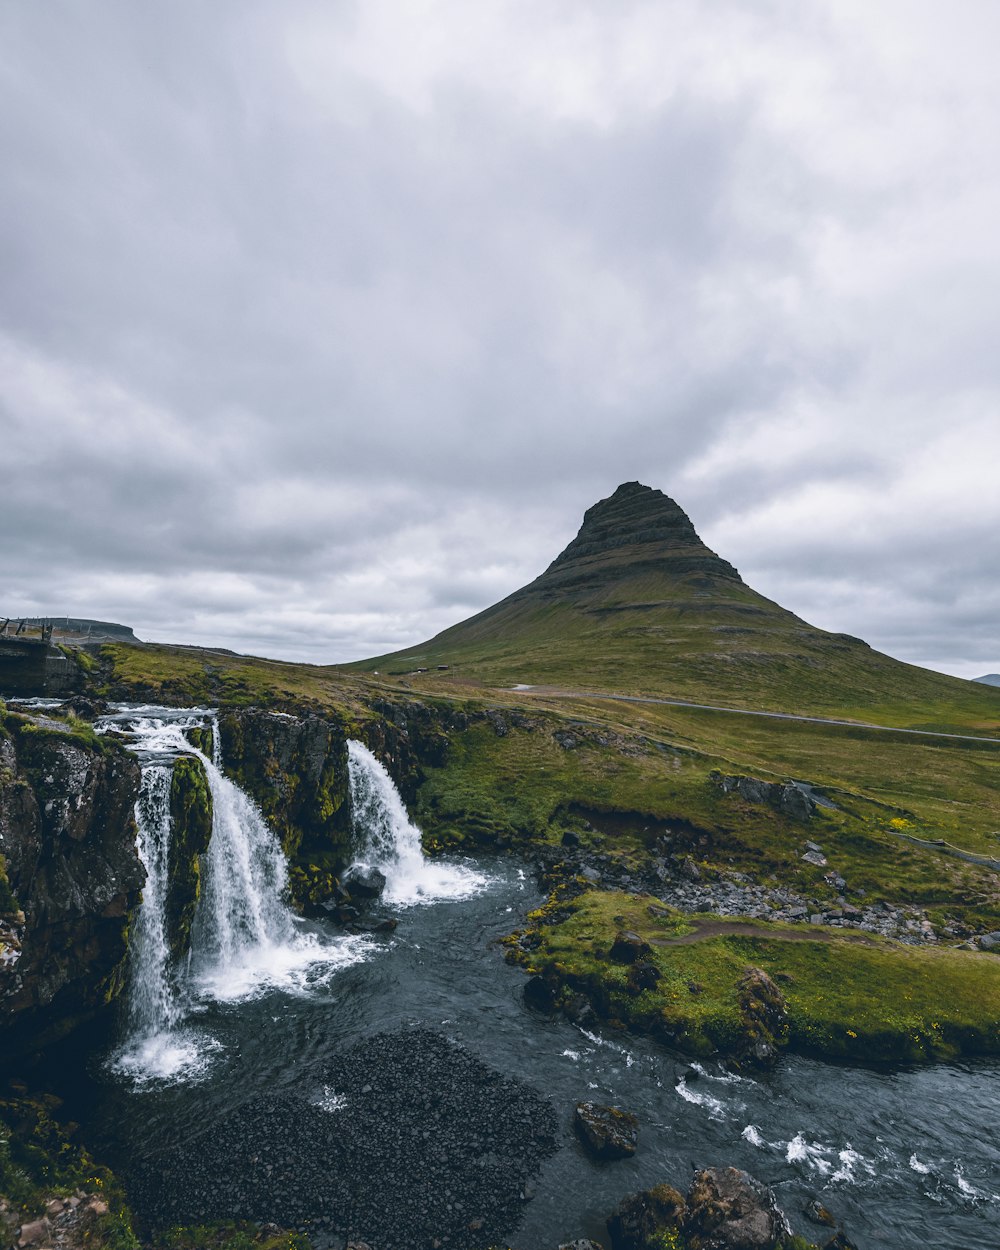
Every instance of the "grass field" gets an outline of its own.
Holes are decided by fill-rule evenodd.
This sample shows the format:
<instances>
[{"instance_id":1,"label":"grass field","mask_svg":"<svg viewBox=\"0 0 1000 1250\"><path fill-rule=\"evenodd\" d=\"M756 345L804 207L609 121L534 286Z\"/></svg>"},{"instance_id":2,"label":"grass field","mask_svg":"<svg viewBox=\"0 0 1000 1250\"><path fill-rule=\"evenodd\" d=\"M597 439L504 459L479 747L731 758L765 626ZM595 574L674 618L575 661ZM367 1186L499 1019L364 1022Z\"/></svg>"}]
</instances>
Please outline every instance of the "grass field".
<instances>
[{"instance_id":1,"label":"grass field","mask_svg":"<svg viewBox=\"0 0 1000 1250\"><path fill-rule=\"evenodd\" d=\"M709 921L704 938L697 935L706 917L650 913L648 897L590 890L569 904L569 918L553 923L539 916L540 945L530 954L530 970L550 974L604 1004L605 1013L627 1025L669 1037L679 1047L697 1055L733 1049L747 1025L737 985L749 966L760 968L772 977L787 1003L787 1034L782 1043L796 1051L845 1060L911 1062L1000 1051L1000 958L987 953L910 947L864 935L812 936L802 928L743 921L746 933L713 935ZM652 946L650 958L661 974L657 986L637 994L629 988L627 967L608 958L617 929L630 928Z\"/></svg>"}]
</instances>

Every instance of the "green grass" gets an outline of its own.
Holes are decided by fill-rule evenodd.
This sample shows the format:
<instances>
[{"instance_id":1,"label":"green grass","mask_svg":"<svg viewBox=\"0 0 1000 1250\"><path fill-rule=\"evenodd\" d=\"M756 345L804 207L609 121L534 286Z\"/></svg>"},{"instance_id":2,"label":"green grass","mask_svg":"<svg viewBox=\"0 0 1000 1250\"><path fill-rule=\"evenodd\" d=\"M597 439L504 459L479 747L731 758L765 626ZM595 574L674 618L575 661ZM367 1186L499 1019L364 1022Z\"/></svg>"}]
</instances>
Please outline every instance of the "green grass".
<instances>
[{"instance_id":1,"label":"green grass","mask_svg":"<svg viewBox=\"0 0 1000 1250\"><path fill-rule=\"evenodd\" d=\"M878 653L857 639L816 629L740 583L719 579L702 586L701 580L650 572L621 577L554 597L533 586L416 647L345 667L389 676L427 667L437 682L453 681L499 687L522 683L706 702L730 707L873 720L891 725L1000 733L1000 690L931 672ZM448 665L447 676L437 673L438 665Z\"/></svg>"},{"instance_id":2,"label":"green grass","mask_svg":"<svg viewBox=\"0 0 1000 1250\"><path fill-rule=\"evenodd\" d=\"M678 1047L698 1055L734 1049L744 1028L736 985L748 966L760 967L774 979L788 1003L788 1048L824 1057L864 1062L880 1061L915 1062L965 1055L1000 1053L1000 957L964 951L918 948L876 939L863 942L839 936L824 940L802 939L802 928L744 921L754 934L710 936L687 945L664 945L705 921L705 917L651 916L646 897L588 890L568 905L569 918L555 923L538 916L541 945L529 955L531 968L587 991L612 1019L668 1038ZM652 958L662 975L657 988L635 996L627 986L627 969L607 957L617 929L631 928L654 946Z\"/></svg>"},{"instance_id":3,"label":"green grass","mask_svg":"<svg viewBox=\"0 0 1000 1250\"><path fill-rule=\"evenodd\" d=\"M354 724L378 716L373 703L420 701L446 721L450 713L495 708L511 727L504 737L480 718L464 729L447 728L450 747L444 768L424 767L414 812L433 847L557 841L565 827L583 828L582 810L608 814L603 849L640 858L663 823L687 829L696 858L776 879L818 899L833 896L822 874L799 859L805 837L821 843L833 867L871 898L925 907L935 921L950 917L977 928L1000 928L1000 876L988 869L900 839L892 821L906 820L905 831L927 840L942 839L977 855L1000 855L1000 746L880 734L868 729L766 719L659 705L539 695L463 684L455 671L406 677L283 663L189 648L111 644L101 650L101 672L91 688L172 702L260 706L337 715ZM770 808L725 795L708 780L712 769L779 780L794 776L826 789L841 811L822 811L807 826L789 821ZM911 716L901 703L886 723L926 718L929 707L914 701ZM998 692L946 679L975 702L980 689L999 704ZM554 734L571 734L579 743L573 751L559 747ZM944 718L958 724L970 709L958 706ZM579 663L578 638L565 642L569 657ZM643 817L649 817L651 834L640 838ZM917 671L896 665L896 676Z\"/></svg>"}]
</instances>

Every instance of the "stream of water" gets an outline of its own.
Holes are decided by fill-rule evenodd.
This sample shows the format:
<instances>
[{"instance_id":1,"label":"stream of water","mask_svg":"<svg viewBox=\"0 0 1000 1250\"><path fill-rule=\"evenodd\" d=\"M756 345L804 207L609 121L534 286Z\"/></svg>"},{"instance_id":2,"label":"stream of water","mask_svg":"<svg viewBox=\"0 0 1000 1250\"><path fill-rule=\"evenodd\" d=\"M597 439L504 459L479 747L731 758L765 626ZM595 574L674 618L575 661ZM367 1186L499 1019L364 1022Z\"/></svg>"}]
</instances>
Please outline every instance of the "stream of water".
<instances>
[{"instance_id":1,"label":"stream of water","mask_svg":"<svg viewBox=\"0 0 1000 1250\"><path fill-rule=\"evenodd\" d=\"M307 1095L330 1114L332 1131L351 1132L351 1109L322 1085L325 1065L359 1040L380 1031L428 1027L465 1046L489 1066L515 1075L552 1100L562 1128L557 1151L545 1164L510 1243L522 1250L553 1250L561 1242L586 1235L608 1244L603 1222L626 1193L666 1180L684 1189L695 1167L733 1164L771 1183L796 1229L819 1241L830 1234L803 1219L803 1206L817 1196L841 1220L862 1250L972 1250L1000 1245L1000 1155L994 1127L1000 1119L1000 1064L980 1062L881 1072L786 1057L767 1077L736 1076L717 1063L695 1064L641 1039L614 1032L585 1032L563 1020L536 1016L522 1005L523 973L505 964L496 942L541 900L527 870L513 859L427 863L416 831L386 772L361 744L351 744L350 760L359 864L379 868L388 880L382 908L401 920L391 937L351 937L292 915L282 899L285 869L276 842L251 801L184 738L185 728L211 722L211 712L121 709L114 722L129 729L145 770L139 806L140 850L148 872L123 1041L99 1036L87 1052L60 1055L60 1082L89 1142L128 1179L132 1162L190 1142L261 1093ZM182 751L201 756L217 808L190 962L171 968L160 921L168 821L163 816L172 758ZM640 1149L630 1160L597 1165L583 1153L571 1134L571 1110L578 1100L608 1101L638 1114Z\"/></svg>"}]
</instances>

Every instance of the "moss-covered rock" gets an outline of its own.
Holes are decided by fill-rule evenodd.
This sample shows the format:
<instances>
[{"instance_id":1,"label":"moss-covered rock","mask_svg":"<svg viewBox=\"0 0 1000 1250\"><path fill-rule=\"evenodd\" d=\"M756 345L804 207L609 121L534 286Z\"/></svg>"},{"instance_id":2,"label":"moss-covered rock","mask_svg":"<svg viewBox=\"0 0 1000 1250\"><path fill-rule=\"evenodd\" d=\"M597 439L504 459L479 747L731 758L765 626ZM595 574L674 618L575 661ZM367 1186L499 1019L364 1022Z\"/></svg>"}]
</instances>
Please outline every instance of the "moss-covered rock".
<instances>
[{"instance_id":1,"label":"moss-covered rock","mask_svg":"<svg viewBox=\"0 0 1000 1250\"><path fill-rule=\"evenodd\" d=\"M166 934L172 957L177 960L187 952L190 944L190 931L201 889L201 857L207 851L212 831L213 809L211 793L203 764L196 756L180 756L174 762L170 794L172 829L168 857L168 884L165 905Z\"/></svg>"},{"instance_id":2,"label":"moss-covered rock","mask_svg":"<svg viewBox=\"0 0 1000 1250\"><path fill-rule=\"evenodd\" d=\"M613 1250L817 1250L794 1235L770 1188L745 1171L729 1167L704 1169L694 1175L686 1197L666 1183L626 1197L607 1223Z\"/></svg>"},{"instance_id":3,"label":"moss-covered rock","mask_svg":"<svg viewBox=\"0 0 1000 1250\"><path fill-rule=\"evenodd\" d=\"M188 727L184 732L187 739L199 750L210 759L213 757L214 741L213 728L211 724L200 725Z\"/></svg>"},{"instance_id":4,"label":"moss-covered rock","mask_svg":"<svg viewBox=\"0 0 1000 1250\"><path fill-rule=\"evenodd\" d=\"M343 723L314 716L297 717L248 709L229 711L218 719L225 772L252 796L279 837L286 855L293 864L313 864L334 872L350 858L351 832L346 730Z\"/></svg>"},{"instance_id":5,"label":"moss-covered rock","mask_svg":"<svg viewBox=\"0 0 1000 1250\"><path fill-rule=\"evenodd\" d=\"M112 741L93 743L82 733L41 730L18 718L6 718L11 737L0 740L0 852L6 863L7 888L24 914L17 930L19 952L0 969L0 1051L10 1054L67 1033L119 992L123 984L130 914L137 905L144 875L135 847L134 805L140 782L139 766L134 758Z\"/></svg>"}]
</instances>

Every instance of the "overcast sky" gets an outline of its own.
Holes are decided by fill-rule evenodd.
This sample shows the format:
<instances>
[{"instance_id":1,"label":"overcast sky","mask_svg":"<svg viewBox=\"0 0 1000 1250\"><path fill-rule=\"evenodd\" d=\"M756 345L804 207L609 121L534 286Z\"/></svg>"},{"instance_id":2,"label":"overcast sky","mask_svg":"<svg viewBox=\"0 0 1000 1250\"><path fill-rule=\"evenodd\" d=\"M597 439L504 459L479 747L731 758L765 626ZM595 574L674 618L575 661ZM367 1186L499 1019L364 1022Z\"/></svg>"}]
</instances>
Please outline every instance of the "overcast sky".
<instances>
[{"instance_id":1,"label":"overcast sky","mask_svg":"<svg viewBox=\"0 0 1000 1250\"><path fill-rule=\"evenodd\" d=\"M1000 670L1000 82L1000 6L993 0L503 0L280 0L0 1L0 614L75 614L125 621L143 638L213 644L280 657L339 662L409 645L495 601L540 572L576 532L585 508L634 478L670 493L751 585L817 625L858 635L895 656L967 677Z\"/></svg>"}]
</instances>

